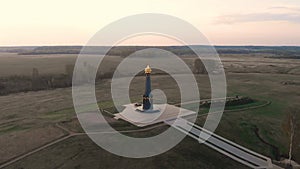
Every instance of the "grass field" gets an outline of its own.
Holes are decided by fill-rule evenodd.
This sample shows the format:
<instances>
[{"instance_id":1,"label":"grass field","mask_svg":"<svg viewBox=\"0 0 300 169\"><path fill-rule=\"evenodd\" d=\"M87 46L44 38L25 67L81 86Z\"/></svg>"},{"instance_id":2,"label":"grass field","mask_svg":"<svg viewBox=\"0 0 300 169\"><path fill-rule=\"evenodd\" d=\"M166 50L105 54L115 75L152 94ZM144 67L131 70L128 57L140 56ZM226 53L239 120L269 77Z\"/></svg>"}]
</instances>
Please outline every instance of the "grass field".
<instances>
[{"instance_id":1,"label":"grass field","mask_svg":"<svg viewBox=\"0 0 300 169\"><path fill-rule=\"evenodd\" d=\"M296 84L283 84L288 81L299 82L300 66L299 60L256 57L232 55L223 55L222 58L226 72L228 88L228 96L247 96L261 101L245 106L231 107L237 111L224 113L216 133L255 151L275 159L281 156L286 157L288 148L288 139L282 128L282 121L289 106L299 104L300 96L300 86ZM54 125L58 123L73 131L80 132L82 131L73 108L71 91L69 87L59 89L10 94L5 96L0 96L0 141L1 145L0 158L0 163L29 151L46 143L63 136L64 132ZM161 155L145 159L128 159L113 155L98 147L87 136L76 136L54 145L7 167L8 168L88 168L92 167L101 168L121 168L125 166L132 168L243 168L245 167L224 156L188 138L171 150ZM30 75L33 67L39 66L40 74L63 73L65 65L74 63L77 56L73 55L20 56L15 54L0 53L0 76L21 75ZM152 76L153 89L158 88L164 91L170 103L179 103L180 95L176 92L178 87L168 75ZM96 87L96 95L101 107L107 109L112 108L111 95L109 91L111 82L103 79ZM140 99L144 89L144 77L136 77L132 82L130 88L130 95L134 101ZM199 84L201 97L210 98L210 88L206 75L196 75ZM119 130L135 128L121 121L111 122L112 126ZM269 105L255 109L239 110L248 106L256 106L266 101L271 101ZM293 159L300 162L300 148L294 151ZM197 119L197 124L202 124L206 117L201 117ZM154 134L163 131L164 127L153 130ZM115 56L111 62L117 63L119 58ZM143 135L142 132L136 135Z\"/></svg>"}]
</instances>

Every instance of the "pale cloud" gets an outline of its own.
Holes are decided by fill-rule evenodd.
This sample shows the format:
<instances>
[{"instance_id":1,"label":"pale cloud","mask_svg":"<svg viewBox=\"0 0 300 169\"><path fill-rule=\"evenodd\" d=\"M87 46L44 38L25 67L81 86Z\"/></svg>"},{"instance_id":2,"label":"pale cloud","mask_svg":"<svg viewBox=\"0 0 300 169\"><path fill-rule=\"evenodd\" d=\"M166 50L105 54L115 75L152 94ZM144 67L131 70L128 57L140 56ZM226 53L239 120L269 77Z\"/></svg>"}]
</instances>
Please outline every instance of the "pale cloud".
<instances>
[{"instance_id":1,"label":"pale cloud","mask_svg":"<svg viewBox=\"0 0 300 169\"><path fill-rule=\"evenodd\" d=\"M284 21L294 23L300 23L300 7L296 6L272 6L263 11L261 11L250 13L246 13L232 14L222 15L218 16L215 20L215 23L220 24L232 24L237 23L252 22L256 22L277 21Z\"/></svg>"},{"instance_id":2,"label":"pale cloud","mask_svg":"<svg viewBox=\"0 0 300 169\"><path fill-rule=\"evenodd\" d=\"M268 8L271 10L282 10L296 12L300 12L300 7L290 6L275 6Z\"/></svg>"},{"instance_id":3,"label":"pale cloud","mask_svg":"<svg viewBox=\"0 0 300 169\"><path fill-rule=\"evenodd\" d=\"M251 13L249 14L240 14L226 15L220 16L216 18L215 23L220 24L231 24L247 22L257 22L276 21L284 21L296 23L300 23L300 13Z\"/></svg>"}]
</instances>

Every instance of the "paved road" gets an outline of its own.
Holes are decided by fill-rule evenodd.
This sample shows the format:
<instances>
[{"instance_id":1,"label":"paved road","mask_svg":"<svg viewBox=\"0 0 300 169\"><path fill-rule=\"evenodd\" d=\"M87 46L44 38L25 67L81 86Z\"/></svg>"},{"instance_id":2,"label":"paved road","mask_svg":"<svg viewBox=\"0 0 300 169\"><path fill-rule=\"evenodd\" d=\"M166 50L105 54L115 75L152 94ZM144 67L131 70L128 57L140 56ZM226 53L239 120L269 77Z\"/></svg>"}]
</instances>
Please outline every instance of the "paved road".
<instances>
[{"instance_id":1,"label":"paved road","mask_svg":"<svg viewBox=\"0 0 300 169\"><path fill-rule=\"evenodd\" d=\"M262 155L245 148L239 145L219 136L192 123L184 119L180 118L178 118L175 124L175 120L164 121L168 124L180 131L197 140L201 143L203 143L213 149L239 162L251 168L277 169L280 169L280 167L273 165L271 159Z\"/></svg>"}]
</instances>

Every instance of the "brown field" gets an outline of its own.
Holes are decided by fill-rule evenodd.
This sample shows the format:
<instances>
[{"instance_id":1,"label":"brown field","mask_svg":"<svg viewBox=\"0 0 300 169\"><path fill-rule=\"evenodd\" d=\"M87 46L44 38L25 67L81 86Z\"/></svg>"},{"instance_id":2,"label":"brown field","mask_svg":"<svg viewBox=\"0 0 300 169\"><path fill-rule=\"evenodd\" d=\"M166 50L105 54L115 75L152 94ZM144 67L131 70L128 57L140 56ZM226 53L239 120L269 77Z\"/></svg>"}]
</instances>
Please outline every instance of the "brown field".
<instances>
[{"instance_id":1,"label":"brown field","mask_svg":"<svg viewBox=\"0 0 300 169\"><path fill-rule=\"evenodd\" d=\"M66 65L71 65L75 64L77 56L76 54L60 54L38 55L19 55L16 53L0 53L0 77L16 75L31 76L33 68L37 68L40 74L64 74ZM263 54L256 56L241 54L224 54L220 56L226 72L241 73L267 73L300 74L300 63L299 59L283 59L267 58ZM105 70L109 70L117 65L121 61L122 57L118 56L109 56L105 57L105 64L101 64L101 69ZM195 57L184 56L183 59L186 63L192 67Z\"/></svg>"}]
</instances>

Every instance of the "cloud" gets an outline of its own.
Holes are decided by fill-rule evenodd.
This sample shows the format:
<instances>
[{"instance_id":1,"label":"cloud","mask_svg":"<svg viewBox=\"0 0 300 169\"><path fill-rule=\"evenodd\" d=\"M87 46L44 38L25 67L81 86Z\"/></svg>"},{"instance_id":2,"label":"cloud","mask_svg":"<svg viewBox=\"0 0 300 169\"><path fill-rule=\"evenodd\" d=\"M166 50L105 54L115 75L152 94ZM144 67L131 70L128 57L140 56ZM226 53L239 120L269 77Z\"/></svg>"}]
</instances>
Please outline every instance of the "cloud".
<instances>
[{"instance_id":1,"label":"cloud","mask_svg":"<svg viewBox=\"0 0 300 169\"><path fill-rule=\"evenodd\" d=\"M282 10L289 11L300 12L300 8L299 7L291 6L274 6L267 9L272 10Z\"/></svg>"},{"instance_id":2,"label":"cloud","mask_svg":"<svg viewBox=\"0 0 300 169\"><path fill-rule=\"evenodd\" d=\"M275 6L267 9L266 12L259 12L255 13L241 14L223 15L219 16L215 19L215 23L220 24L233 24L237 23L254 22L278 21L283 21L295 23L300 23L300 8L292 6Z\"/></svg>"}]
</instances>

